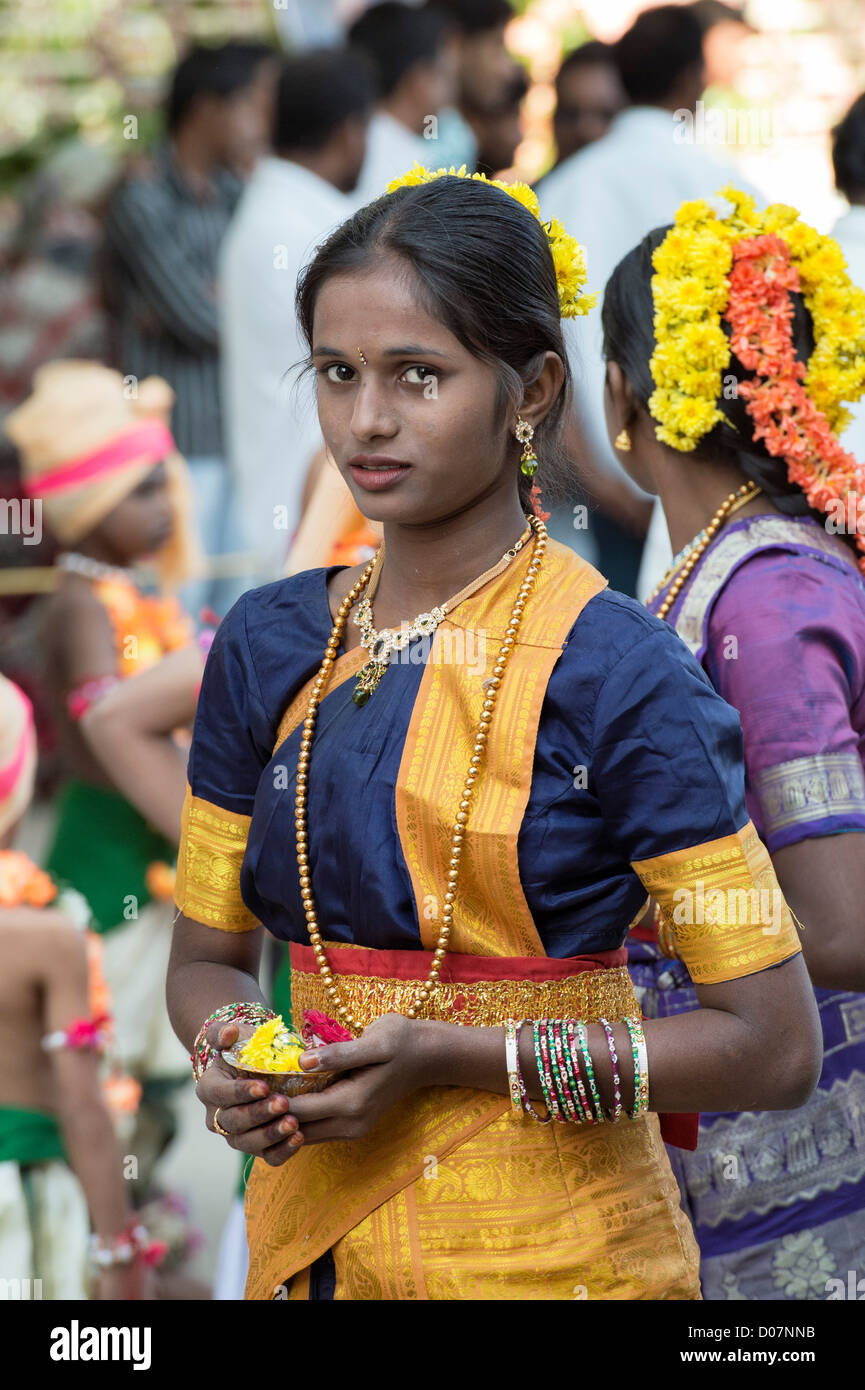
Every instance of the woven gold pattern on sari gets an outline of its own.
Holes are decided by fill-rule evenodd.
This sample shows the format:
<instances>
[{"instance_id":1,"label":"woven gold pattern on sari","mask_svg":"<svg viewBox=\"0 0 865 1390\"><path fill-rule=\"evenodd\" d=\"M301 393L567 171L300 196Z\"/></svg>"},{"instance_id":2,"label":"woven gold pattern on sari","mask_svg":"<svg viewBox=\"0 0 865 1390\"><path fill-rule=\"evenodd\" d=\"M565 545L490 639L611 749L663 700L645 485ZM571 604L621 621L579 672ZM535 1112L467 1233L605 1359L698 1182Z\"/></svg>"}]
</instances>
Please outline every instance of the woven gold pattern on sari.
<instances>
[{"instance_id":1,"label":"woven gold pattern on sari","mask_svg":"<svg viewBox=\"0 0 865 1390\"><path fill-rule=\"evenodd\" d=\"M550 540L498 693L480 777L475 786L463 846L450 949L458 953L522 957L545 954L520 882L517 839L529 796L539 720L547 685L568 633L586 603L607 585L602 576L563 544ZM439 934L439 917L424 910L430 902L442 904L447 881L452 830L485 696L483 681L490 675L533 549L527 546L502 575L459 605L437 629L415 702L396 781L396 814L399 837L412 882L423 944L433 950ZM484 652L486 662L480 671L467 661L442 660L442 651L468 649L471 635L471 650Z\"/></svg>"},{"instance_id":2,"label":"woven gold pattern on sari","mask_svg":"<svg viewBox=\"0 0 865 1390\"><path fill-rule=\"evenodd\" d=\"M395 1105L365 1139L301 1148L290 1161L275 1169L256 1160L246 1198L251 1250L246 1299L304 1296L294 1283L322 1253L333 1248L338 1299L699 1298L698 1253L661 1140L657 1115L595 1127L538 1124L527 1117L513 1118L508 1098L462 1088L428 1087Z\"/></svg>"},{"instance_id":3,"label":"woven gold pattern on sari","mask_svg":"<svg viewBox=\"0 0 865 1390\"><path fill-rule=\"evenodd\" d=\"M753 787L760 806L767 836L794 825L833 817L839 815L865 812L865 772L856 752L840 752L801 757L763 769L753 777Z\"/></svg>"},{"instance_id":4,"label":"woven gold pattern on sari","mask_svg":"<svg viewBox=\"0 0 865 1390\"><path fill-rule=\"evenodd\" d=\"M188 785L182 815L182 828L175 887L175 903L191 920L229 932L252 931L258 924L257 920L242 901L239 884L240 870L246 847L250 822L249 816L229 811L193 795Z\"/></svg>"},{"instance_id":5,"label":"woven gold pattern on sari","mask_svg":"<svg viewBox=\"0 0 865 1390\"><path fill-rule=\"evenodd\" d=\"M505 1113L442 1159L429 1154L424 1175L376 1210L333 1246L337 1300L516 1300L697 1299L696 1248L689 1224L679 1207L679 1190L665 1162L656 1117L593 1129L515 1122Z\"/></svg>"},{"instance_id":6,"label":"woven gold pattern on sari","mask_svg":"<svg viewBox=\"0 0 865 1390\"><path fill-rule=\"evenodd\" d=\"M736 833L695 847L636 862L632 866L660 907L663 920L671 932L677 955L685 962L695 984L709 984L743 977L788 959L800 951L797 933L766 849L750 821Z\"/></svg>"},{"instance_id":7,"label":"woven gold pattern on sari","mask_svg":"<svg viewBox=\"0 0 865 1390\"><path fill-rule=\"evenodd\" d=\"M569 1017L597 1023L603 1016L614 1021L640 1012L626 966L585 971L563 980L537 981L515 979L451 983L439 982L421 1017L464 1025L491 1026L502 1024L509 1018ZM417 981L338 973L340 993L363 1028L387 1012L405 1013L417 991ZM292 970L291 981L293 1019L302 1020L303 1010L314 1009L327 1013L330 1002L320 974ZM339 960L330 954L332 968L339 971Z\"/></svg>"}]
</instances>

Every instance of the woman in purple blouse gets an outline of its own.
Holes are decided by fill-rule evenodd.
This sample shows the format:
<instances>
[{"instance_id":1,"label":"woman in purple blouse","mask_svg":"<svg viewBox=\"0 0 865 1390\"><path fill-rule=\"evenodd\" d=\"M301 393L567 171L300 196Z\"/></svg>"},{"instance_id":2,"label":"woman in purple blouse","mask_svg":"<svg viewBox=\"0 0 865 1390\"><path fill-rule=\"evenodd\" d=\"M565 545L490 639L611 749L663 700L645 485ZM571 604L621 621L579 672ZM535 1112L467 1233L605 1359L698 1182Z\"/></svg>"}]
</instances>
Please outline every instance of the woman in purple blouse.
<instances>
[{"instance_id":1,"label":"woman in purple blouse","mask_svg":"<svg viewBox=\"0 0 865 1390\"><path fill-rule=\"evenodd\" d=\"M755 826L769 849L781 887L802 928L801 941L816 993L824 1035L825 1062L817 1092L801 1110L702 1116L698 1150L672 1158L701 1249L701 1281L707 1299L821 1299L846 1297L849 1270L865 1271L865 993L865 949L865 584L853 535L836 534L759 438L743 397L727 385L754 379L733 353L723 389L719 371L717 406L725 416L687 453L659 440L649 404L655 384L650 363L655 346L652 257L668 229L652 233L620 263L607 285L604 307L607 415L611 441L636 482L661 498L674 551L683 548L648 605L671 624L702 665L717 691L739 711L745 746L747 805ZM682 963L669 955L669 934L663 923L632 934L628 960L646 1016L667 1016L695 1008L694 988ZM798 359L806 362L814 346L813 325L800 294L791 293L794 346Z\"/></svg>"}]
</instances>

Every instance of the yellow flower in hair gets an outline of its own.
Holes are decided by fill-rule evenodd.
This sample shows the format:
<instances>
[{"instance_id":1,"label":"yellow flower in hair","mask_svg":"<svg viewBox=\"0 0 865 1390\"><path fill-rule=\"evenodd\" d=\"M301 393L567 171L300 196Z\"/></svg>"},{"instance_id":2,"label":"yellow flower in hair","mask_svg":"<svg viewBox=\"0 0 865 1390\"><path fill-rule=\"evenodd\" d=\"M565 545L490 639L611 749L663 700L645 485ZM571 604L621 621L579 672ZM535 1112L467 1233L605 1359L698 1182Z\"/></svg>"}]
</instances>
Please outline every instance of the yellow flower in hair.
<instances>
[{"instance_id":1,"label":"yellow flower in hair","mask_svg":"<svg viewBox=\"0 0 865 1390\"><path fill-rule=\"evenodd\" d=\"M763 217L764 230L768 233L782 233L784 228L796 222L799 217L798 210L792 206L780 203L776 203L768 206L765 211Z\"/></svg>"},{"instance_id":2,"label":"yellow flower in hair","mask_svg":"<svg viewBox=\"0 0 865 1390\"><path fill-rule=\"evenodd\" d=\"M487 182L504 191L527 208L537 220L540 220L540 206L535 192L529 185L519 182L508 184L500 180L488 180L484 175L477 173L472 176L476 180Z\"/></svg>"},{"instance_id":3,"label":"yellow flower in hair","mask_svg":"<svg viewBox=\"0 0 865 1390\"><path fill-rule=\"evenodd\" d=\"M542 221L537 196L529 186L523 183L508 184L500 180L491 180L481 173L467 174L465 165L431 171L416 163L410 171L387 184L386 193L391 194L403 187L414 187L432 182L441 177L450 176L483 182L501 190L518 202L540 223L546 232L555 269L559 292L559 307L561 316L568 318L584 315L597 304L598 294L583 293L587 275L584 250L577 240L569 234L558 220Z\"/></svg>"},{"instance_id":4,"label":"yellow flower in hair","mask_svg":"<svg viewBox=\"0 0 865 1390\"><path fill-rule=\"evenodd\" d=\"M802 222L796 209L778 202L760 212L752 197L728 185L718 193L733 209L723 217L708 200L684 202L676 213L674 224L653 255L652 286L656 345L649 365L656 388L648 402L659 440L687 452L724 417L717 404L723 375L730 362L729 344L720 322L728 301L733 246L742 239L771 233L786 241L813 324L815 347L808 364L805 385L814 404L825 414L833 431L843 427L849 417L842 404L858 400L865 391L865 293L850 282L842 252L835 241Z\"/></svg>"}]
</instances>

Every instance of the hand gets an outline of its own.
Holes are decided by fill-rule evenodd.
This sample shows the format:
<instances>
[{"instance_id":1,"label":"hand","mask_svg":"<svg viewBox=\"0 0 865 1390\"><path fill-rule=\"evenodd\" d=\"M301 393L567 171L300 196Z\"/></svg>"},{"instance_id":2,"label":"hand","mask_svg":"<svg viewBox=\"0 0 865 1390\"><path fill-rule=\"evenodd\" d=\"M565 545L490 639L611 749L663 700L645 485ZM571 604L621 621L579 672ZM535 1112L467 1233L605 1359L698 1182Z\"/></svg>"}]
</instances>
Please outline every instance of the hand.
<instances>
[{"instance_id":1,"label":"hand","mask_svg":"<svg viewBox=\"0 0 865 1390\"><path fill-rule=\"evenodd\" d=\"M207 1068L196 1086L196 1094L207 1109L207 1128L218 1134L213 1121L218 1108L220 1126L228 1133L224 1141L239 1151L267 1158L269 1163L268 1151L276 1146L281 1152L280 1163L294 1154L303 1142L297 1119L288 1115L289 1101L285 1096L272 1092L265 1082L257 1079L251 1081L238 1079L238 1073L218 1056ZM212 1024L206 1036L210 1046L220 1050L230 1048L242 1034L245 1040L254 1030L249 1024Z\"/></svg>"},{"instance_id":2,"label":"hand","mask_svg":"<svg viewBox=\"0 0 865 1390\"><path fill-rule=\"evenodd\" d=\"M396 1014L388 1014L374 1021L358 1039L324 1046L302 1054L301 1065L307 1071L319 1069L349 1074L323 1091L290 1098L290 1114L300 1122L304 1142L313 1144L335 1140L347 1141L361 1138L370 1132L388 1109L420 1086L430 1084L437 1024L417 1021ZM265 1160L274 1165L282 1163L293 1151L284 1142L264 1154Z\"/></svg>"},{"instance_id":3,"label":"hand","mask_svg":"<svg viewBox=\"0 0 865 1390\"><path fill-rule=\"evenodd\" d=\"M127 1264L119 1264L103 1270L99 1273L96 1283L95 1298L101 1301L151 1301L157 1298L156 1283L153 1270L145 1265L142 1260L135 1260Z\"/></svg>"}]
</instances>

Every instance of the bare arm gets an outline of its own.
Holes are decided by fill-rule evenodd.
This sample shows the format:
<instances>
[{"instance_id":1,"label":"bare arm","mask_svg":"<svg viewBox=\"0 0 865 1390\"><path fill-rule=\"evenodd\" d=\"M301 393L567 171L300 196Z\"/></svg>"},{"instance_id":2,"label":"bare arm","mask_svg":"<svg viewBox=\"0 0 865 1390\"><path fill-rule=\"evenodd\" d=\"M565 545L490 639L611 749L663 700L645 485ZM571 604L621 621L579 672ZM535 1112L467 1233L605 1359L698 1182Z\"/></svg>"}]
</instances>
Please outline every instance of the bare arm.
<instances>
[{"instance_id":1,"label":"bare arm","mask_svg":"<svg viewBox=\"0 0 865 1390\"><path fill-rule=\"evenodd\" d=\"M80 723L85 737L115 786L147 819L172 841L179 842L186 781L187 754L171 737L174 729L192 726L195 713L196 694L202 671L202 658L197 645L170 654L153 667L117 686L89 710Z\"/></svg>"},{"instance_id":2,"label":"bare arm","mask_svg":"<svg viewBox=\"0 0 865 1390\"><path fill-rule=\"evenodd\" d=\"M170 1021L179 1039L190 1050L204 1020L218 1008L227 1003L245 1001L267 1004L258 982L259 967L264 933L261 927L245 932L229 932L202 925L181 914L175 923L168 971L166 996Z\"/></svg>"},{"instance_id":3,"label":"bare arm","mask_svg":"<svg viewBox=\"0 0 865 1390\"><path fill-rule=\"evenodd\" d=\"M118 663L115 635L108 613L93 591L89 582L76 574L64 577L62 590L55 598L52 619L49 625L49 643L59 668L49 672L55 686L64 695L86 681L116 675Z\"/></svg>"},{"instance_id":4,"label":"bare arm","mask_svg":"<svg viewBox=\"0 0 865 1390\"><path fill-rule=\"evenodd\" d=\"M812 983L823 988L865 991L865 834L857 832L810 838L776 851L773 862L785 898L803 924L801 942Z\"/></svg>"}]
</instances>

